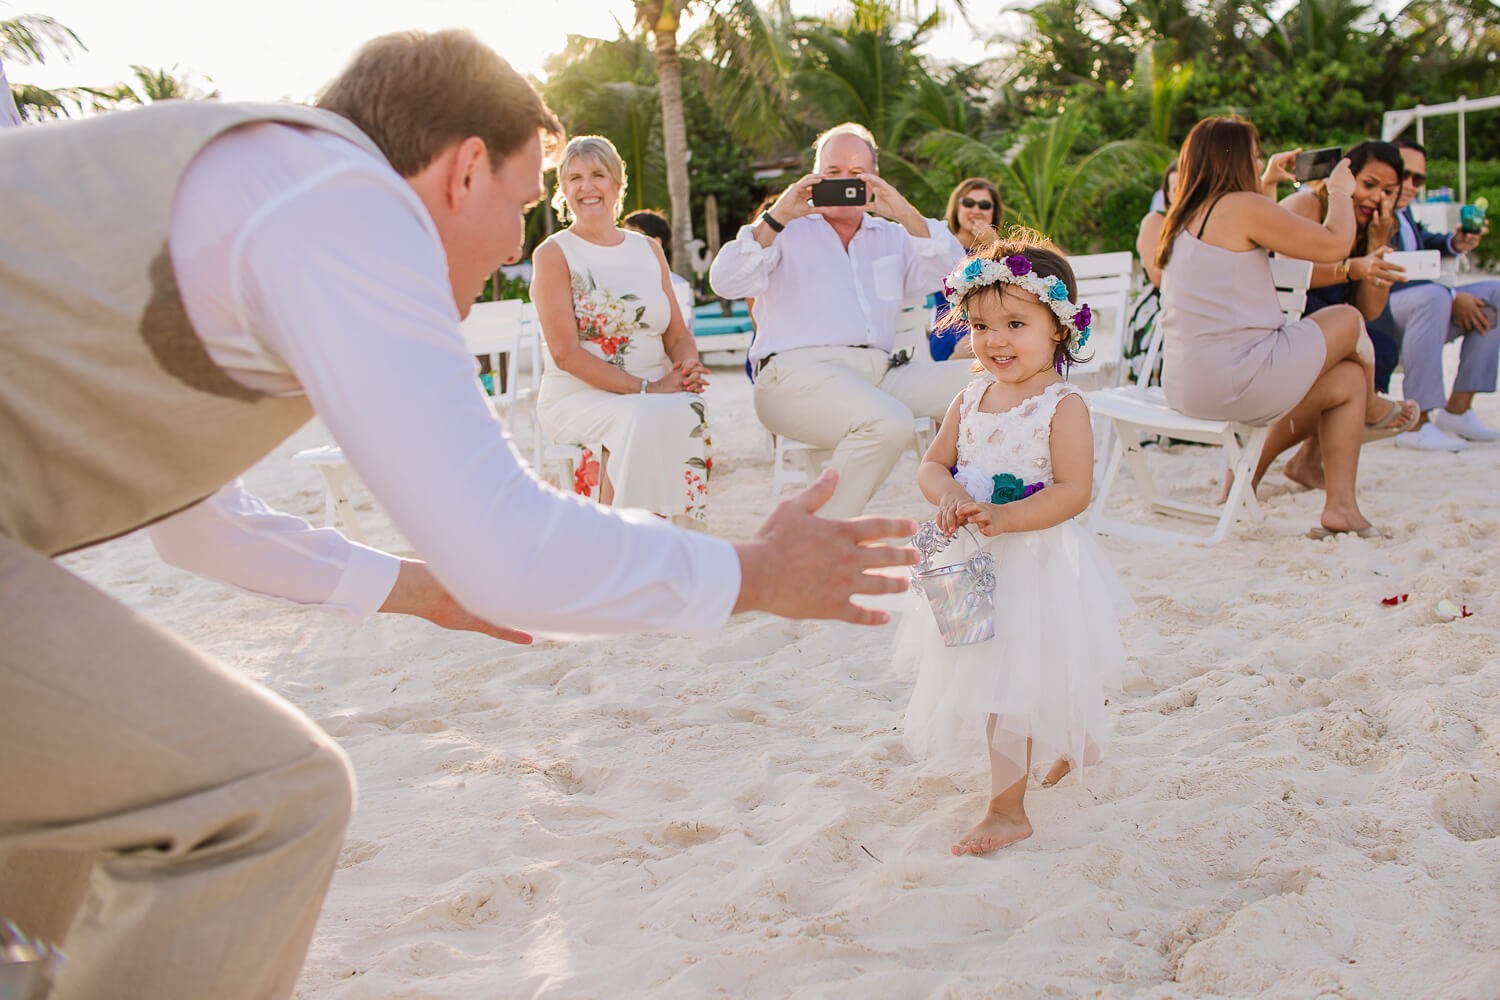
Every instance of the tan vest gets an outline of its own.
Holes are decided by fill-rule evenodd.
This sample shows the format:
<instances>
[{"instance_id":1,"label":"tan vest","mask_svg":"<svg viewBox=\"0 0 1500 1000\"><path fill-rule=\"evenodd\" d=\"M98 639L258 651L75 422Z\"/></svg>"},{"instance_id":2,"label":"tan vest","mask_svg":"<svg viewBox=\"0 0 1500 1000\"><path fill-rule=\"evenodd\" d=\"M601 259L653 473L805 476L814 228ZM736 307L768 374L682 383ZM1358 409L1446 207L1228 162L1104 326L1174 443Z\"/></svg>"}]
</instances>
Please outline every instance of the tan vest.
<instances>
[{"instance_id":1,"label":"tan vest","mask_svg":"<svg viewBox=\"0 0 1500 1000\"><path fill-rule=\"evenodd\" d=\"M236 384L211 361L185 315L167 248L171 208L178 181L194 156L215 136L248 123L276 121L333 131L384 159L368 137L338 115L295 105L256 105L215 102L168 102L82 121L0 130L0 404L0 533L53 556L121 535L199 501L253 465L312 416L306 397L270 397Z\"/></svg>"}]
</instances>

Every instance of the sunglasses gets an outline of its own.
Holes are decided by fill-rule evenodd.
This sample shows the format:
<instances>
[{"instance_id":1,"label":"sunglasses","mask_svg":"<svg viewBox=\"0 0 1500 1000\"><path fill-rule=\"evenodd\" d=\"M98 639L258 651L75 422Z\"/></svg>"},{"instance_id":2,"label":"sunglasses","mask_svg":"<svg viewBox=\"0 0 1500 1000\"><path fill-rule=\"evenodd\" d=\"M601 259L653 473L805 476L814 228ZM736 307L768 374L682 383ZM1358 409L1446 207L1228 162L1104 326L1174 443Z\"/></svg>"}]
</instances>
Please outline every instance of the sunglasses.
<instances>
[{"instance_id":1,"label":"sunglasses","mask_svg":"<svg viewBox=\"0 0 1500 1000\"><path fill-rule=\"evenodd\" d=\"M1417 187L1421 187L1425 186L1427 175L1423 173L1408 172L1407 176L1413 183Z\"/></svg>"},{"instance_id":2,"label":"sunglasses","mask_svg":"<svg viewBox=\"0 0 1500 1000\"><path fill-rule=\"evenodd\" d=\"M994 207L994 203L989 200L980 200L968 197L962 197L959 203L964 208L988 211Z\"/></svg>"}]
</instances>

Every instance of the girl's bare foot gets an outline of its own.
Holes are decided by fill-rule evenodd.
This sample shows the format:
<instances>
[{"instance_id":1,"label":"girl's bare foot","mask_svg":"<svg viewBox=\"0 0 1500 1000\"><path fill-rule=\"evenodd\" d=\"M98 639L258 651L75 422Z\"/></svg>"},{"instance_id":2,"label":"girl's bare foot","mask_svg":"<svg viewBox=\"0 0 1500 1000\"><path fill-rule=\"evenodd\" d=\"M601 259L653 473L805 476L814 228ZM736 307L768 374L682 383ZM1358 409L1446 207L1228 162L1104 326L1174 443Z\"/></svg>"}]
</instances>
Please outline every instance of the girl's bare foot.
<instances>
[{"instance_id":1,"label":"girl's bare foot","mask_svg":"<svg viewBox=\"0 0 1500 1000\"><path fill-rule=\"evenodd\" d=\"M1041 782L1042 788L1049 788L1055 785L1071 771L1071 762L1065 757L1059 757L1048 770Z\"/></svg>"},{"instance_id":2,"label":"girl's bare foot","mask_svg":"<svg viewBox=\"0 0 1500 1000\"><path fill-rule=\"evenodd\" d=\"M1024 811L1014 812L999 810L992 806L987 812L985 818L965 835L951 850L955 856L987 854L1028 838L1033 831Z\"/></svg>"}]
</instances>

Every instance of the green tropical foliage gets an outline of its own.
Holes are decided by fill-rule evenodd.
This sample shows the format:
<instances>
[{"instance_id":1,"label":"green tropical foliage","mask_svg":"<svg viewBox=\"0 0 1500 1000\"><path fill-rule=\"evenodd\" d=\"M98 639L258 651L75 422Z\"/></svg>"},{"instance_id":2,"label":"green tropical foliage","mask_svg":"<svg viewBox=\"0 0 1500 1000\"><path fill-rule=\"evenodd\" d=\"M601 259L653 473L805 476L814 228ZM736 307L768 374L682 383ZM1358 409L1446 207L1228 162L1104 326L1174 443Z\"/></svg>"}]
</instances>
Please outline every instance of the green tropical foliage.
<instances>
[{"instance_id":1,"label":"green tropical foliage","mask_svg":"<svg viewBox=\"0 0 1500 1000\"><path fill-rule=\"evenodd\" d=\"M969 175L988 176L1003 190L1006 222L1030 224L1075 251L1128 248L1160 171L1192 124L1204 115L1239 111L1257 124L1267 149L1349 143L1377 134L1384 110L1500 93L1500 4L1487 0L1191 0L1044 0L1015 8L1006 35L993 40L996 58L971 66L940 65L923 53L941 19L968 19L974 6L937 0L853 0L822 17L799 16L787 0L634 0L632 19L607 39L575 37L548 64L544 94L572 132L599 132L617 143L632 178L626 206L669 209L678 238L727 238L760 201L810 165L809 143L820 129L847 119L868 125L881 147L881 172L927 215L939 214L954 183ZM27 117L57 116L171 96L212 96L176 72L134 67L135 79L110 87L45 91L16 85ZM74 33L41 14L0 21L0 56L20 66L83 46ZM1493 119L1470 117L1468 147L1472 189L1489 192L1500 141ZM1457 148L1456 122L1447 118L1426 125L1435 178ZM704 213L709 195L718 206L719 232L711 234ZM539 209L530 230L538 238L550 223Z\"/></svg>"}]
</instances>

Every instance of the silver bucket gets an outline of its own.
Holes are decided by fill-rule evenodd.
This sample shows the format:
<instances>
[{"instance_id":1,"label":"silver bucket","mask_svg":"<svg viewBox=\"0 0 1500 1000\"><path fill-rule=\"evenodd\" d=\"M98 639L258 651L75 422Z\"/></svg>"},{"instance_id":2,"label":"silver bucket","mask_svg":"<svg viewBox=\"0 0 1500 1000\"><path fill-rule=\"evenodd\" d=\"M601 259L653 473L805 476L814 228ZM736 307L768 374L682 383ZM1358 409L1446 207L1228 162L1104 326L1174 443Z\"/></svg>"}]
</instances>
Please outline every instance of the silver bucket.
<instances>
[{"instance_id":1,"label":"silver bucket","mask_svg":"<svg viewBox=\"0 0 1500 1000\"><path fill-rule=\"evenodd\" d=\"M982 549L979 537L969 525L963 525L978 551L965 562L935 568L931 566L932 557L947 547L952 539L942 533L934 520L921 523L913 542L922 558L912 570L912 587L923 594L931 608L944 645L951 647L983 642L994 636L994 610L995 562L992 556Z\"/></svg>"},{"instance_id":2,"label":"silver bucket","mask_svg":"<svg viewBox=\"0 0 1500 1000\"><path fill-rule=\"evenodd\" d=\"M50 992L54 977L63 959L61 952L36 939L30 939L9 921L0 921L0 1000L44 1000Z\"/></svg>"}]
</instances>

